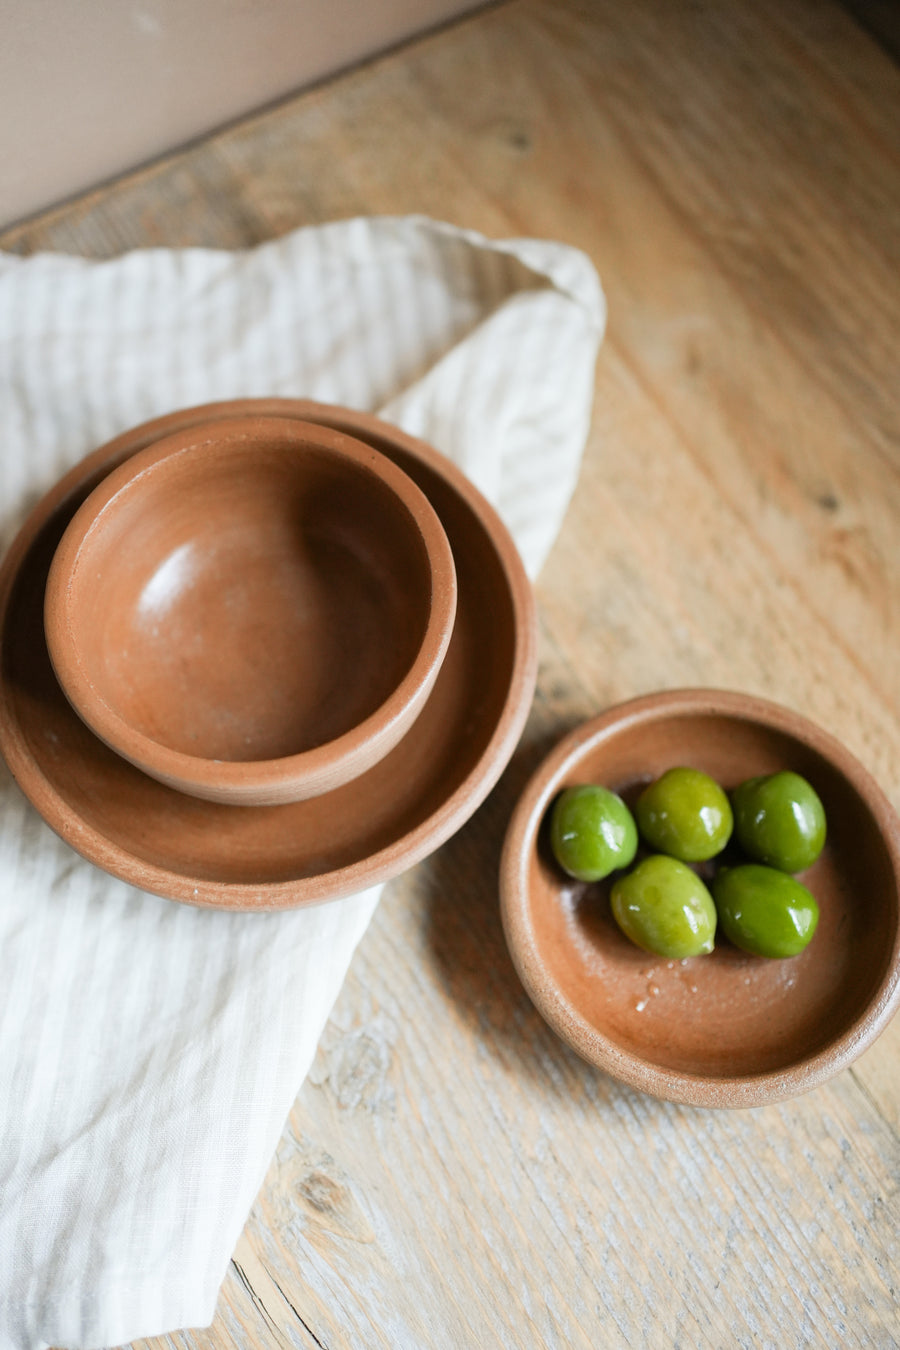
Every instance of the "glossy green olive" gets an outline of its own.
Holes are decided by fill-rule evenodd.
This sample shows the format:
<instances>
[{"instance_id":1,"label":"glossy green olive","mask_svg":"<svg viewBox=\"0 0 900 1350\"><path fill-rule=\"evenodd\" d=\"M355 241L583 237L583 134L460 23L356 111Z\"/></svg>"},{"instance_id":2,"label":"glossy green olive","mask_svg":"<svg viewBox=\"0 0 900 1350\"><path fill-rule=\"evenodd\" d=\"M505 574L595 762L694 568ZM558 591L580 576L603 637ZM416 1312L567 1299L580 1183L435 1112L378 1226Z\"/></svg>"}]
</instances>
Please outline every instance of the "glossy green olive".
<instances>
[{"instance_id":1,"label":"glossy green olive","mask_svg":"<svg viewBox=\"0 0 900 1350\"><path fill-rule=\"evenodd\" d=\"M733 825L732 809L725 792L711 777L693 768L676 767L669 770L643 790L636 804L635 813L640 834L651 848L686 862L704 861L713 857L724 848L731 834Z\"/></svg>"},{"instance_id":2,"label":"glossy green olive","mask_svg":"<svg viewBox=\"0 0 900 1350\"><path fill-rule=\"evenodd\" d=\"M611 909L618 926L629 939L643 949L664 957L680 959L709 953L713 950L717 918L712 896L700 878L683 862L665 855L653 855L646 858L630 872L616 880L611 890Z\"/></svg>"},{"instance_id":3,"label":"glossy green olive","mask_svg":"<svg viewBox=\"0 0 900 1350\"><path fill-rule=\"evenodd\" d=\"M721 928L735 945L752 954L774 958L788 958L796 955L806 947L815 933L819 918L818 904L812 894L795 878L780 870L762 864L750 863L721 870L711 884Z\"/></svg>"},{"instance_id":4,"label":"glossy green olive","mask_svg":"<svg viewBox=\"0 0 900 1350\"><path fill-rule=\"evenodd\" d=\"M633 815L619 796L604 787L593 785L585 785L566 789L555 802L551 818L551 845L557 861L570 876L586 882L598 881L618 868L627 867L633 860L637 849L638 837Z\"/></svg>"},{"instance_id":5,"label":"glossy green olive","mask_svg":"<svg viewBox=\"0 0 900 1350\"><path fill-rule=\"evenodd\" d=\"M812 786L802 776L790 771L782 771L772 775L753 778L741 784L733 794L736 836L743 850L754 859L789 873L799 872L812 865L822 851L826 835L826 817L821 801Z\"/></svg>"}]
</instances>

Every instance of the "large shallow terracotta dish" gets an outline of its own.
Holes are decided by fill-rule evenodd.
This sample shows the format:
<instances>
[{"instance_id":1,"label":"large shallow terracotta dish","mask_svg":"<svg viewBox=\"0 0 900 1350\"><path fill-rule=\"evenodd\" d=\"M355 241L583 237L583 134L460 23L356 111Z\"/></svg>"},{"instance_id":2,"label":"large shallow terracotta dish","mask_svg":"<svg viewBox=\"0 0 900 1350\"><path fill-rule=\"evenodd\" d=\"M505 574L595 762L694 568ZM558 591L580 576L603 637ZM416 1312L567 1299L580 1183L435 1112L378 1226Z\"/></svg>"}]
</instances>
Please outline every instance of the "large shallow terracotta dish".
<instances>
[{"instance_id":1,"label":"large shallow terracotta dish","mask_svg":"<svg viewBox=\"0 0 900 1350\"><path fill-rule=\"evenodd\" d=\"M334 789L368 769L399 742L423 708L447 650L456 610L455 568L447 536L423 492L390 459L354 437L300 420L259 416L229 419L165 436L109 473L76 512L55 552L45 593L45 628L51 661L64 692L91 729L114 750L161 782L206 800L261 805L306 799Z\"/></svg>"},{"instance_id":2,"label":"large shallow terracotta dish","mask_svg":"<svg viewBox=\"0 0 900 1350\"><path fill-rule=\"evenodd\" d=\"M531 705L536 673L536 633L533 593L511 538L496 513L464 475L435 450L368 415L300 400L244 400L181 411L137 428L98 450L70 472L30 515L0 569L0 748L21 787L50 826L89 860L138 887L178 900L232 909L257 910L288 908L335 898L394 877L439 846L469 818L497 780L513 752ZM109 750L75 714L55 680L43 633L43 598L50 561L64 530L86 495L120 462L165 435L212 419L257 414L294 417L337 428L374 446L412 476L440 517L455 557L458 594L457 617L448 651L431 695L410 733L378 764L347 785L309 801L267 807L223 805L185 796L148 777Z\"/></svg>"},{"instance_id":3,"label":"large shallow terracotta dish","mask_svg":"<svg viewBox=\"0 0 900 1350\"><path fill-rule=\"evenodd\" d=\"M555 749L530 781L514 813L505 843L501 881L503 921L511 954L528 993L551 1026L585 1058L624 1083L659 1097L702 1106L747 1107L790 1097L816 1086L853 1061L884 1028L900 1002L900 826L884 794L845 748L801 716L773 704L734 693L702 690L659 693L618 707L578 728ZM830 829L821 858L801 878L818 899L821 915L818 931L804 953L787 961L745 955L718 937L714 953L682 962L652 956L628 943L610 916L607 883L584 885L566 879L548 851L545 823L548 809L563 787L600 782L632 801L645 783L676 764L703 769L729 789L747 777L789 767L808 778L822 797Z\"/></svg>"}]
</instances>

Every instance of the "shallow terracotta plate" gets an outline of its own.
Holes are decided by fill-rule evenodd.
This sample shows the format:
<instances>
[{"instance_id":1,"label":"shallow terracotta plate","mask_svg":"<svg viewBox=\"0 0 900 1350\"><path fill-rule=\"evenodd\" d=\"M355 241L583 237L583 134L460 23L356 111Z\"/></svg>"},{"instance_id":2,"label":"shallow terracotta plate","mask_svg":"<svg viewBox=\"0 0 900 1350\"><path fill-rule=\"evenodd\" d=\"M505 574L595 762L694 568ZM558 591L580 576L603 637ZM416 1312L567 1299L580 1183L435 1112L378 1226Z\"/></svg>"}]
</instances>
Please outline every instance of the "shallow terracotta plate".
<instances>
[{"instance_id":1,"label":"shallow terracotta plate","mask_svg":"<svg viewBox=\"0 0 900 1350\"><path fill-rule=\"evenodd\" d=\"M512 956L527 991L552 1027L588 1060L629 1085L662 1098L706 1106L742 1107L790 1097L817 1085L851 1062L883 1029L900 1002L900 826L886 797L848 751L805 719L773 704L732 693L703 690L659 693L620 706L578 728L554 750L528 784L510 823L502 862L501 893L504 927ZM681 962L652 956L632 945L618 930L609 911L609 881L590 886L566 879L549 852L546 827L547 810L563 787L596 781L632 801L645 783L676 764L698 767L730 789L746 778L788 767L810 779L824 802L829 828L828 842L816 864L801 876L820 904L820 927L806 951L791 960L768 960L743 954L719 936L714 954Z\"/></svg>"},{"instance_id":2,"label":"shallow terracotta plate","mask_svg":"<svg viewBox=\"0 0 900 1350\"><path fill-rule=\"evenodd\" d=\"M491 507L460 471L436 451L367 415L302 400L239 400L182 411L137 427L92 454L68 474L30 515L0 569L0 747L18 783L49 825L86 858L132 884L172 899L232 909L280 909L337 898L396 875L438 847L466 821L491 789L513 752L530 707L537 672L533 593L510 536ZM74 714L53 676L43 634L42 609L47 572L57 543L78 505L107 473L133 453L170 432L211 419L254 413L290 416L335 427L370 443L412 476L438 513L453 549L458 581L458 609L453 636L433 692L412 730L387 757L357 780L311 801L266 807L223 805L185 796L147 777L104 746Z\"/></svg>"}]
</instances>

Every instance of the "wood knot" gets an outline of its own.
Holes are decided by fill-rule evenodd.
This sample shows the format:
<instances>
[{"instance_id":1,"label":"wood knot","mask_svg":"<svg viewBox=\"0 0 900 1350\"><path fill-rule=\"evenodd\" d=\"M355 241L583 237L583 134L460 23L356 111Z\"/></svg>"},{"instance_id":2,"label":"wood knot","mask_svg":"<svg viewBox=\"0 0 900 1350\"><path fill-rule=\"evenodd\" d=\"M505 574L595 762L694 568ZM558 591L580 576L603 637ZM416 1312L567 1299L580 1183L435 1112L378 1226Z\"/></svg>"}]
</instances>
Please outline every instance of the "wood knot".
<instances>
[{"instance_id":1,"label":"wood knot","mask_svg":"<svg viewBox=\"0 0 900 1350\"><path fill-rule=\"evenodd\" d=\"M347 1193L345 1188L321 1170L310 1170L297 1184L297 1192L309 1205L320 1213L335 1213L347 1200Z\"/></svg>"}]
</instances>

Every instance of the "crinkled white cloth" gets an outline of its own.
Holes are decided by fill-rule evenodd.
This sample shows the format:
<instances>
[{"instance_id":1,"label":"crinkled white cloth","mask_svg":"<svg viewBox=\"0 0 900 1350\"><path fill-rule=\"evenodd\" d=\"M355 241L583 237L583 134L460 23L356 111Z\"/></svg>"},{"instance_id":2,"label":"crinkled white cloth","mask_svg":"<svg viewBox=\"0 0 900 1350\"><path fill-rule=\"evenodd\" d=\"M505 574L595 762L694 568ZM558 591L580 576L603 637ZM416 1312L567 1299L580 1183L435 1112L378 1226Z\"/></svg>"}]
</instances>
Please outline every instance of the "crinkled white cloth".
<instances>
[{"instance_id":1,"label":"crinkled white cloth","mask_svg":"<svg viewBox=\"0 0 900 1350\"><path fill-rule=\"evenodd\" d=\"M317 908L273 915L241 915L192 909L130 889L81 860L45 827L0 764L0 1347L98 1347L211 1321L224 1272L358 942L378 901L378 889ZM589 423L595 360L606 317L603 296L591 262L575 249L544 241L495 241L421 218L375 218L307 228L248 252L148 249L103 264L50 254L24 259L0 255L0 541L5 547L29 506L79 457L128 426L181 406L240 396L305 396L378 412L454 458L501 511L533 576L554 539L573 488Z\"/></svg>"}]
</instances>

